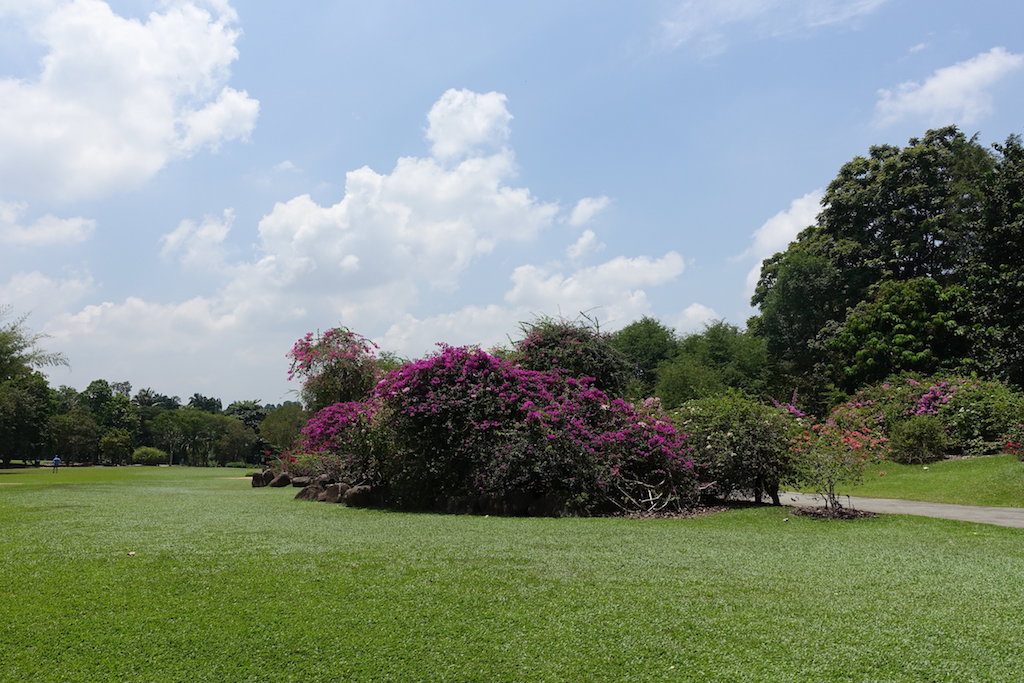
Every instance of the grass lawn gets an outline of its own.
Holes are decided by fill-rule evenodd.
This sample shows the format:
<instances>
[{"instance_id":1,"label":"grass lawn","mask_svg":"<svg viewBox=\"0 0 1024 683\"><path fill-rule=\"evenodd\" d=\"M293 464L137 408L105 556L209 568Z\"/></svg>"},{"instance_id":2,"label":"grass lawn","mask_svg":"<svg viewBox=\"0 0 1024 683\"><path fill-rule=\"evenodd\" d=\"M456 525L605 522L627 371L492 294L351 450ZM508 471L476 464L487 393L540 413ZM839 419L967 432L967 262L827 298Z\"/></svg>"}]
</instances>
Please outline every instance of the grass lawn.
<instances>
[{"instance_id":1,"label":"grass lawn","mask_svg":"<svg viewBox=\"0 0 1024 683\"><path fill-rule=\"evenodd\" d=\"M862 484L854 487L842 487L842 494L970 505L1009 507L1024 507L1024 464L1016 456L1000 455L938 462L927 465L927 470L921 465L902 465L894 463L884 463L870 467Z\"/></svg>"},{"instance_id":2,"label":"grass lawn","mask_svg":"<svg viewBox=\"0 0 1024 683\"><path fill-rule=\"evenodd\" d=\"M296 489L250 489L235 470L124 468L0 472L0 681L142 681L477 680L967 681L1019 679L1024 628L1024 535L1019 530L906 517L834 522L787 517L787 510L754 507L689 520L525 519L390 513L292 501Z\"/></svg>"}]
</instances>

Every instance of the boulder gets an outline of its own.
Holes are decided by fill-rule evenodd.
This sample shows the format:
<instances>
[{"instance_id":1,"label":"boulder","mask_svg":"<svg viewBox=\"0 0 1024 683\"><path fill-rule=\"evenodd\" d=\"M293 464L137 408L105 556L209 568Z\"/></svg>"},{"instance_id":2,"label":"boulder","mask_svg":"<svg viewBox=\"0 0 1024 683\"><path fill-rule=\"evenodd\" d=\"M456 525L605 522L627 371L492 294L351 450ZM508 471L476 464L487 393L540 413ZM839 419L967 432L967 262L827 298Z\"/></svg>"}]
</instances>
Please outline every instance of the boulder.
<instances>
[{"instance_id":1,"label":"boulder","mask_svg":"<svg viewBox=\"0 0 1024 683\"><path fill-rule=\"evenodd\" d=\"M253 487L264 487L268 484L264 479L262 472L252 474L251 482Z\"/></svg>"},{"instance_id":2,"label":"boulder","mask_svg":"<svg viewBox=\"0 0 1024 683\"><path fill-rule=\"evenodd\" d=\"M305 476L297 476L299 477L294 477L291 481L292 486L296 487L303 488L312 484L313 482L311 477Z\"/></svg>"},{"instance_id":3,"label":"boulder","mask_svg":"<svg viewBox=\"0 0 1024 683\"><path fill-rule=\"evenodd\" d=\"M315 479L316 482L325 487L330 484L334 483L334 479L331 475L327 474L320 474Z\"/></svg>"},{"instance_id":4,"label":"boulder","mask_svg":"<svg viewBox=\"0 0 1024 683\"><path fill-rule=\"evenodd\" d=\"M370 486L366 485L359 485L347 489L343 495L343 501L346 506L353 507L370 507L376 503L376 495Z\"/></svg>"},{"instance_id":5,"label":"boulder","mask_svg":"<svg viewBox=\"0 0 1024 683\"><path fill-rule=\"evenodd\" d=\"M272 479L272 480L269 484L270 487L286 487L291 483L291 479L290 475L286 472L282 472Z\"/></svg>"},{"instance_id":6,"label":"boulder","mask_svg":"<svg viewBox=\"0 0 1024 683\"><path fill-rule=\"evenodd\" d=\"M263 484L265 486L269 485L276 475L274 471L270 469L267 469L262 472Z\"/></svg>"},{"instance_id":7,"label":"boulder","mask_svg":"<svg viewBox=\"0 0 1024 683\"><path fill-rule=\"evenodd\" d=\"M349 488L346 484L340 483L338 484L331 484L325 487L319 495L318 500L322 502L335 503L341 502L343 497Z\"/></svg>"},{"instance_id":8,"label":"boulder","mask_svg":"<svg viewBox=\"0 0 1024 683\"><path fill-rule=\"evenodd\" d=\"M318 500L318 496L324 490L317 484L311 484L306 486L296 494L295 500L314 501Z\"/></svg>"}]
</instances>

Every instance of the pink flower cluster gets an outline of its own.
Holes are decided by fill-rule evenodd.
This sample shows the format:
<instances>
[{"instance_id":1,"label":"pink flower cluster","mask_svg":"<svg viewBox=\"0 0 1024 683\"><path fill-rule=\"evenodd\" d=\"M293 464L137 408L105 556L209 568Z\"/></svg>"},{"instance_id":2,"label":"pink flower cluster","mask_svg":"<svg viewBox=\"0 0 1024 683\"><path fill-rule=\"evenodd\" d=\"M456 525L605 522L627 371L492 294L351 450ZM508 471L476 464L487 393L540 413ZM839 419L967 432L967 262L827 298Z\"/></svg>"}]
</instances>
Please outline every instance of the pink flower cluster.
<instances>
[{"instance_id":1,"label":"pink flower cluster","mask_svg":"<svg viewBox=\"0 0 1024 683\"><path fill-rule=\"evenodd\" d=\"M947 381L940 381L927 389L916 401L910 412L913 415L934 415L938 413L940 407L949 402L960 387Z\"/></svg>"},{"instance_id":2,"label":"pink flower cluster","mask_svg":"<svg viewBox=\"0 0 1024 683\"><path fill-rule=\"evenodd\" d=\"M329 329L319 335L310 332L295 342L288 356L291 360L288 376L290 380L297 375L307 375L314 374L320 369L338 361L358 361L375 356L378 348L375 343L362 336L343 327Z\"/></svg>"}]
</instances>

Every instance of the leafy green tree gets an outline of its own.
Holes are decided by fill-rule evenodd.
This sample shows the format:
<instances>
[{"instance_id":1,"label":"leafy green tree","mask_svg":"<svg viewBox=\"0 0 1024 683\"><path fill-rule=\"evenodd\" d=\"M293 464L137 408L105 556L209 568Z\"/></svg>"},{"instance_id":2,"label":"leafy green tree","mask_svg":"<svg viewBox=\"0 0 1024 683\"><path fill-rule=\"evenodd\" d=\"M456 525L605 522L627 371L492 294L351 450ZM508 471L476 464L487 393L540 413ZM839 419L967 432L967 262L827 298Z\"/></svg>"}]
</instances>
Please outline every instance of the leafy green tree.
<instances>
[{"instance_id":1,"label":"leafy green tree","mask_svg":"<svg viewBox=\"0 0 1024 683\"><path fill-rule=\"evenodd\" d=\"M99 448L100 428L92 414L83 406L76 406L68 413L53 415L48 421L54 452L67 462L97 463Z\"/></svg>"},{"instance_id":2,"label":"leafy green tree","mask_svg":"<svg viewBox=\"0 0 1024 683\"><path fill-rule=\"evenodd\" d=\"M258 435L260 425L267 415L267 408L260 403L258 399L256 400L247 400L231 402L224 410L225 416L235 417L241 420L249 429Z\"/></svg>"},{"instance_id":3,"label":"leafy green tree","mask_svg":"<svg viewBox=\"0 0 1024 683\"><path fill-rule=\"evenodd\" d=\"M659 367L656 395L662 402L665 408L675 408L690 400L703 398L722 393L727 389L713 368L702 363L692 355L687 354L679 356L672 361Z\"/></svg>"},{"instance_id":4,"label":"leafy green tree","mask_svg":"<svg viewBox=\"0 0 1024 683\"><path fill-rule=\"evenodd\" d=\"M133 450L132 445L132 435L127 429L115 428L107 431L99 440L99 451L103 462L116 465L130 463Z\"/></svg>"},{"instance_id":5,"label":"leafy green tree","mask_svg":"<svg viewBox=\"0 0 1024 683\"><path fill-rule=\"evenodd\" d=\"M970 351L966 290L958 286L943 287L929 276L909 280L883 282L872 297L862 301L850 310L845 320L833 330L824 329L825 347L829 353L829 365L836 374L836 380L844 390L850 391L898 373L911 372L931 374L941 370L953 370L962 367Z\"/></svg>"},{"instance_id":6,"label":"leafy green tree","mask_svg":"<svg viewBox=\"0 0 1024 683\"><path fill-rule=\"evenodd\" d=\"M188 405L190 407L208 413L220 413L222 409L222 403L219 398L207 397L196 392L189 400Z\"/></svg>"},{"instance_id":7,"label":"leafy green tree","mask_svg":"<svg viewBox=\"0 0 1024 683\"><path fill-rule=\"evenodd\" d=\"M217 464L222 466L230 462L259 462L255 456L254 449L257 443L257 434L238 418L225 416L218 416L221 431L214 446L213 457Z\"/></svg>"},{"instance_id":8,"label":"leafy green tree","mask_svg":"<svg viewBox=\"0 0 1024 683\"><path fill-rule=\"evenodd\" d=\"M24 327L27 316L21 316L6 323L2 322L11 314L11 308L7 306L0 306L0 382L11 379L31 369L67 365L67 360L62 353L48 352L39 347L39 343L46 335L31 332Z\"/></svg>"},{"instance_id":9,"label":"leafy green tree","mask_svg":"<svg viewBox=\"0 0 1024 683\"><path fill-rule=\"evenodd\" d=\"M657 381L657 369L659 365L671 359L675 354L678 346L674 331L654 318L645 316L612 334L609 339L611 345L627 359L635 369L635 383L630 390L630 394L639 397L652 395Z\"/></svg>"},{"instance_id":10,"label":"leafy green tree","mask_svg":"<svg viewBox=\"0 0 1024 683\"><path fill-rule=\"evenodd\" d=\"M298 438L302 427L305 423L308 416L299 403L295 402L285 402L284 404L269 411L261 424L261 436L276 449L285 450L292 447Z\"/></svg>"},{"instance_id":11,"label":"leafy green tree","mask_svg":"<svg viewBox=\"0 0 1024 683\"><path fill-rule=\"evenodd\" d=\"M52 402L49 387L44 376L34 371L28 371L0 383L0 458L5 464L16 458L24 460L38 460L47 456L48 421L52 411Z\"/></svg>"}]
</instances>

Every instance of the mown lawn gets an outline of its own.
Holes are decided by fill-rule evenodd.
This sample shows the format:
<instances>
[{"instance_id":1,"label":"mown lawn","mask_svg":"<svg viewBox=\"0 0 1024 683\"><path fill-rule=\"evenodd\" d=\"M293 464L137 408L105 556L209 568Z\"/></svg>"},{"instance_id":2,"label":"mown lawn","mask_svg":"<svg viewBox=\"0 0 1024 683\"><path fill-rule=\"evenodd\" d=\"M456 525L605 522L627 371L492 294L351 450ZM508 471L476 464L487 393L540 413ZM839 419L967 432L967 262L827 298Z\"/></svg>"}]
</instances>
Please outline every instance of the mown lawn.
<instances>
[{"instance_id":1,"label":"mown lawn","mask_svg":"<svg viewBox=\"0 0 1024 683\"><path fill-rule=\"evenodd\" d=\"M931 463L926 466L883 463L870 467L861 485L841 488L844 494L970 505L1009 507L1024 507L1024 464L1016 456L1000 455Z\"/></svg>"},{"instance_id":2,"label":"mown lawn","mask_svg":"<svg viewBox=\"0 0 1024 683\"><path fill-rule=\"evenodd\" d=\"M904 517L838 522L792 518L787 510L763 508L737 510L690 520L522 519L390 513L292 501L296 489L250 489L235 470L127 468L0 472L0 680L148 681L473 680L969 681L1019 679L1024 628L1024 535L1019 530Z\"/></svg>"}]
</instances>

